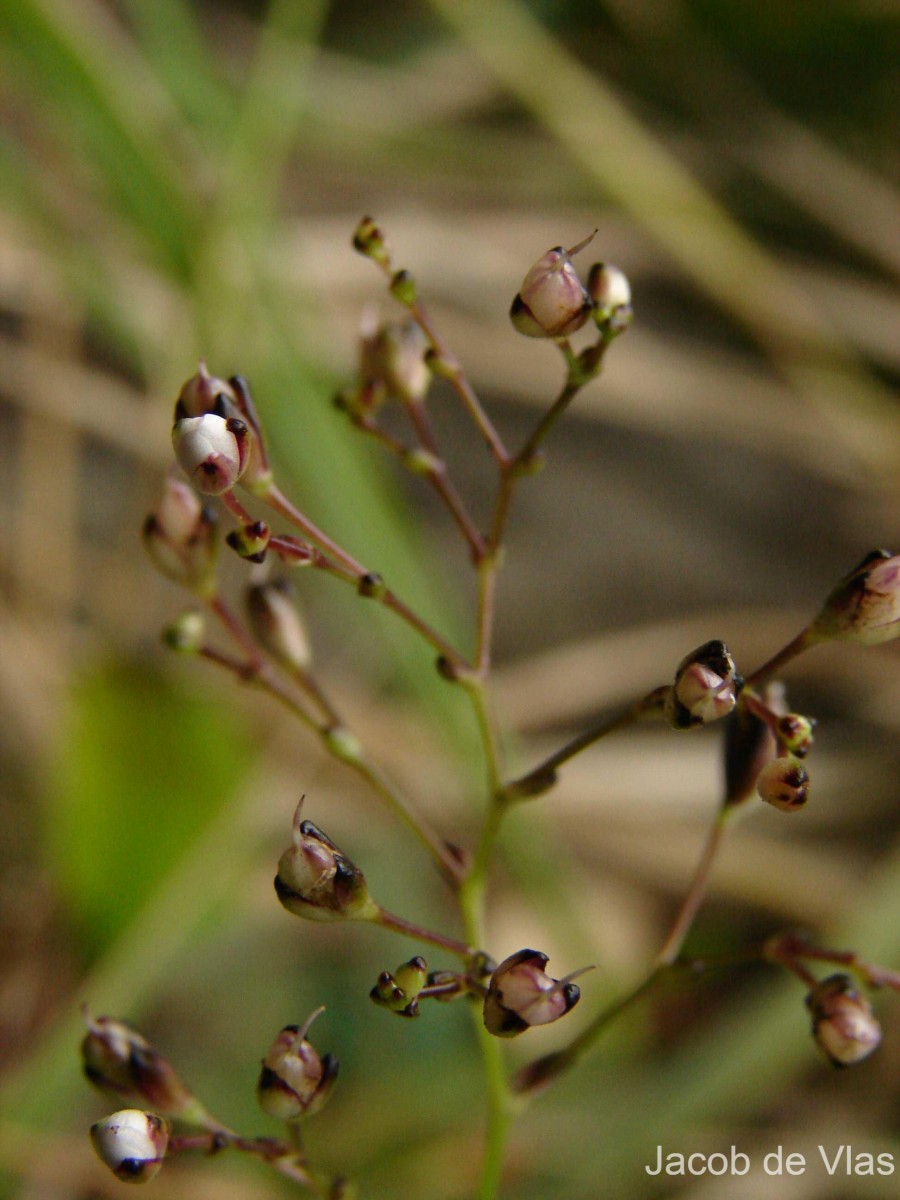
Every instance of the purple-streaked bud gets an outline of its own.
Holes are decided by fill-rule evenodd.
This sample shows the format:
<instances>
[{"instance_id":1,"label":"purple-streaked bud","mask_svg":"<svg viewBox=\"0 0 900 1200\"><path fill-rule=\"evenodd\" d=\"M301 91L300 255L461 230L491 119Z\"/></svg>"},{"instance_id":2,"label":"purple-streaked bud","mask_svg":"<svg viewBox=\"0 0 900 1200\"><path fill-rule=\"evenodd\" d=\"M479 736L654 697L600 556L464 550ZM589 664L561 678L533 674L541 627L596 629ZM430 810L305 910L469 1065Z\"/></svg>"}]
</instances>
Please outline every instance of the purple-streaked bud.
<instances>
[{"instance_id":1,"label":"purple-streaked bud","mask_svg":"<svg viewBox=\"0 0 900 1200\"><path fill-rule=\"evenodd\" d=\"M210 413L197 417L182 418L176 421L173 430L173 445L178 462L196 489L204 494L217 495L232 489L239 479L247 462L250 439L249 427L238 417L226 418Z\"/></svg>"},{"instance_id":2,"label":"purple-streaked bud","mask_svg":"<svg viewBox=\"0 0 900 1200\"><path fill-rule=\"evenodd\" d=\"M311 663L311 649L305 625L292 597L292 590L287 580L279 580L249 587L247 591L246 602L251 626L257 639L266 651L278 662L290 669L304 671Z\"/></svg>"},{"instance_id":3,"label":"purple-streaked bud","mask_svg":"<svg viewBox=\"0 0 900 1200\"><path fill-rule=\"evenodd\" d=\"M165 1120L155 1114L136 1109L126 1109L115 1113L91 1126L90 1137L97 1156L122 1182L143 1183L153 1178L161 1168L168 1144L169 1134Z\"/></svg>"},{"instance_id":4,"label":"purple-streaked bud","mask_svg":"<svg viewBox=\"0 0 900 1200\"><path fill-rule=\"evenodd\" d=\"M665 698L664 714L669 724L675 729L685 729L712 722L733 712L741 682L736 673L733 660L724 642L712 640L699 647L683 659L676 671L675 682Z\"/></svg>"},{"instance_id":5,"label":"purple-streaked bud","mask_svg":"<svg viewBox=\"0 0 900 1200\"><path fill-rule=\"evenodd\" d=\"M847 575L830 594L810 630L811 636L818 640L850 640L870 644L885 642L900 636L900 555L892 555L887 550L877 550L868 555L858 567Z\"/></svg>"},{"instance_id":6,"label":"purple-streaked bud","mask_svg":"<svg viewBox=\"0 0 900 1200\"><path fill-rule=\"evenodd\" d=\"M819 1047L836 1067L842 1068L856 1064L872 1054L881 1042L881 1028L867 999L860 994L850 977L845 974L837 974L820 981L805 999L812 1016L812 1033Z\"/></svg>"},{"instance_id":7,"label":"purple-streaked bud","mask_svg":"<svg viewBox=\"0 0 900 1200\"><path fill-rule=\"evenodd\" d=\"M276 1038L263 1061L257 1087L257 1097L261 1108L269 1115L284 1121L294 1121L319 1111L329 1096L338 1072L339 1062L330 1054L321 1057L306 1038L310 1025L324 1009L319 1007L307 1020L302 1027L291 1025L285 1027Z\"/></svg>"},{"instance_id":8,"label":"purple-streaked bud","mask_svg":"<svg viewBox=\"0 0 900 1200\"><path fill-rule=\"evenodd\" d=\"M300 819L304 798L300 799L293 821L293 845L281 856L275 881L275 889L281 903L289 912L307 919L322 921L353 920L374 920L381 911L370 895L364 875L323 832L310 822Z\"/></svg>"},{"instance_id":9,"label":"purple-streaked bud","mask_svg":"<svg viewBox=\"0 0 900 1200\"><path fill-rule=\"evenodd\" d=\"M159 571L179 584L202 594L214 588L214 572L217 550L215 514L200 500L195 491L182 481L169 477L164 482L163 493L156 510L145 519L142 530L142 540L149 556Z\"/></svg>"},{"instance_id":10,"label":"purple-streaked bud","mask_svg":"<svg viewBox=\"0 0 900 1200\"><path fill-rule=\"evenodd\" d=\"M201 416L208 413L217 412L221 415L236 415L221 411L229 405L236 405L237 398L231 384L209 373L205 362L201 360L197 373L185 382L180 391L176 404L176 418Z\"/></svg>"},{"instance_id":11,"label":"purple-streaked bud","mask_svg":"<svg viewBox=\"0 0 900 1200\"><path fill-rule=\"evenodd\" d=\"M483 1008L483 1023L491 1034L500 1037L514 1037L533 1026L550 1023L565 1015L580 999L580 989L571 981L586 968L559 980L550 977L544 970L548 961L547 955L530 949L524 949L508 957L492 973Z\"/></svg>"},{"instance_id":12,"label":"purple-streaked bud","mask_svg":"<svg viewBox=\"0 0 900 1200\"><path fill-rule=\"evenodd\" d=\"M632 317L631 302L631 289L628 279L619 268L611 264L597 263L590 270L587 283L587 291L593 303L593 314L595 322L600 326L607 325L616 313L618 324L627 324Z\"/></svg>"},{"instance_id":13,"label":"purple-streaked bud","mask_svg":"<svg viewBox=\"0 0 900 1200\"><path fill-rule=\"evenodd\" d=\"M166 1115L175 1117L194 1107L194 1098L178 1077L166 1058L139 1033L126 1023L106 1016L92 1018L85 1008L85 1017L88 1031L80 1046L85 1076L97 1088L119 1100L145 1104Z\"/></svg>"},{"instance_id":14,"label":"purple-streaked bud","mask_svg":"<svg viewBox=\"0 0 900 1200\"><path fill-rule=\"evenodd\" d=\"M569 250L557 247L549 251L528 271L510 310L510 320L519 332L532 337L565 337L584 326L592 310L592 300L579 278L570 259L588 244L595 234L591 234L588 238Z\"/></svg>"},{"instance_id":15,"label":"purple-streaked bud","mask_svg":"<svg viewBox=\"0 0 900 1200\"><path fill-rule=\"evenodd\" d=\"M800 760L790 754L773 759L763 767L757 780L757 792L761 799L784 812L794 812L804 807L809 798L810 779Z\"/></svg>"}]
</instances>

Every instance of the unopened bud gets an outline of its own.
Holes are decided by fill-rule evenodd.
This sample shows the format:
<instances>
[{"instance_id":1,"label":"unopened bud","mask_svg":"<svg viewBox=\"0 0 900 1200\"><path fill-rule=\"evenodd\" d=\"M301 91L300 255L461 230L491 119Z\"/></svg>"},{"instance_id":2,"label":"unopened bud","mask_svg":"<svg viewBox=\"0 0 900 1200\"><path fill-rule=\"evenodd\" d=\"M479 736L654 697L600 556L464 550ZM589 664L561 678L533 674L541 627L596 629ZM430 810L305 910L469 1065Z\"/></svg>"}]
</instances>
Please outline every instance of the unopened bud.
<instances>
[{"instance_id":1,"label":"unopened bud","mask_svg":"<svg viewBox=\"0 0 900 1200\"><path fill-rule=\"evenodd\" d=\"M674 729L685 729L711 722L729 714L734 709L741 681L736 673L734 663L724 641L713 640L706 643L684 658L676 671L675 681L666 698L664 712L667 720Z\"/></svg>"},{"instance_id":2,"label":"unopened bud","mask_svg":"<svg viewBox=\"0 0 900 1200\"><path fill-rule=\"evenodd\" d=\"M237 398L231 385L225 381L209 374L205 362L201 360L197 373L185 382L180 391L176 404L176 418L196 417L215 412L221 415L236 415L227 411L227 406L236 404Z\"/></svg>"},{"instance_id":3,"label":"unopened bud","mask_svg":"<svg viewBox=\"0 0 900 1200\"><path fill-rule=\"evenodd\" d=\"M608 324L615 315L619 324L622 324L623 310L627 310L627 324L631 318L631 289L628 279L620 269L611 264L599 263L593 266L588 274L587 291L593 303L593 317L599 327Z\"/></svg>"},{"instance_id":4,"label":"unopened bud","mask_svg":"<svg viewBox=\"0 0 900 1200\"><path fill-rule=\"evenodd\" d=\"M173 430L173 444L178 462L197 490L205 494L218 495L231 489L238 481L246 464L249 450L250 434L247 424L238 417L223 418L213 413L197 417L182 418L176 421Z\"/></svg>"},{"instance_id":5,"label":"unopened bud","mask_svg":"<svg viewBox=\"0 0 900 1200\"><path fill-rule=\"evenodd\" d=\"M295 1121L302 1117L311 1115L320 1110L328 1098L338 1073L339 1062L330 1054L321 1057L306 1038L310 1025L324 1009L320 1008L309 1017L302 1027L288 1025L280 1032L262 1063L262 1069L257 1085L257 1097L261 1108L269 1115L284 1121Z\"/></svg>"},{"instance_id":6,"label":"unopened bud","mask_svg":"<svg viewBox=\"0 0 900 1200\"><path fill-rule=\"evenodd\" d=\"M870 553L857 568L846 576L830 594L810 630L811 635L818 640L851 640L869 644L877 644L900 636L900 555L891 555L889 551L880 550Z\"/></svg>"},{"instance_id":7,"label":"unopened bud","mask_svg":"<svg viewBox=\"0 0 900 1200\"><path fill-rule=\"evenodd\" d=\"M360 222L353 235L353 246L358 252L371 259L381 266L385 267L389 266L390 258L386 240L381 230L371 217L366 216Z\"/></svg>"},{"instance_id":8,"label":"unopened bud","mask_svg":"<svg viewBox=\"0 0 900 1200\"><path fill-rule=\"evenodd\" d=\"M579 279L570 259L592 240L592 235L568 251L559 246L547 252L527 273L510 309L510 320L519 332L532 337L565 337L581 328L587 320L592 308L591 298Z\"/></svg>"},{"instance_id":9,"label":"unopened bud","mask_svg":"<svg viewBox=\"0 0 900 1200\"><path fill-rule=\"evenodd\" d=\"M580 990L571 980L583 971L578 971L559 981L551 977L544 970L548 960L547 955L530 949L524 949L510 956L497 967L491 977L483 1009L483 1023L491 1034L501 1037L515 1037L530 1027L554 1022L571 1010L580 998Z\"/></svg>"},{"instance_id":10,"label":"unopened bud","mask_svg":"<svg viewBox=\"0 0 900 1200\"><path fill-rule=\"evenodd\" d=\"M405 307L410 308L415 304L417 297L417 288L414 278L408 270L403 269L397 272L392 276L389 288L391 295L401 304Z\"/></svg>"},{"instance_id":11,"label":"unopened bud","mask_svg":"<svg viewBox=\"0 0 900 1200\"><path fill-rule=\"evenodd\" d=\"M421 956L416 956L400 966L392 973L385 971L380 974L376 983L370 993L370 998L377 1004L403 1016L416 1017L419 1013L417 997L428 982L427 964Z\"/></svg>"},{"instance_id":12,"label":"unopened bud","mask_svg":"<svg viewBox=\"0 0 900 1200\"><path fill-rule=\"evenodd\" d=\"M203 613L194 610L190 610L183 613L163 630L163 640L166 646L179 653L190 654L197 654L204 644L206 623Z\"/></svg>"},{"instance_id":13,"label":"unopened bud","mask_svg":"<svg viewBox=\"0 0 900 1200\"><path fill-rule=\"evenodd\" d=\"M752 711L748 704L740 703L725 723L724 756L725 789L724 807L733 807L743 803L753 796L760 773L776 752L776 743L768 722ZM765 706L773 712L783 713L785 708L783 684L771 682L766 685L762 696Z\"/></svg>"},{"instance_id":14,"label":"unopened bud","mask_svg":"<svg viewBox=\"0 0 900 1200\"><path fill-rule=\"evenodd\" d=\"M200 500L195 491L182 481L170 477L165 480L162 496L156 510L147 517L142 528L142 540L148 554L159 571L183 586L203 595L214 587L214 572L217 549L215 514Z\"/></svg>"},{"instance_id":15,"label":"unopened bud","mask_svg":"<svg viewBox=\"0 0 900 1200\"><path fill-rule=\"evenodd\" d=\"M796 713L789 713L778 718L776 730L779 741L786 751L798 758L804 758L812 747L814 739L813 733L816 723L815 719Z\"/></svg>"},{"instance_id":16,"label":"unopened bud","mask_svg":"<svg viewBox=\"0 0 900 1200\"><path fill-rule=\"evenodd\" d=\"M757 780L757 792L761 799L784 812L794 812L805 806L809 798L810 779L801 762L795 756L787 755L773 759L763 767Z\"/></svg>"},{"instance_id":17,"label":"unopened bud","mask_svg":"<svg viewBox=\"0 0 900 1200\"><path fill-rule=\"evenodd\" d=\"M293 844L280 858L275 883L275 890L282 905L291 913L311 920L324 921L376 919L380 911L378 905L371 899L363 872L343 855L337 846L312 823L301 819L302 797L293 820Z\"/></svg>"},{"instance_id":18,"label":"unopened bud","mask_svg":"<svg viewBox=\"0 0 900 1200\"><path fill-rule=\"evenodd\" d=\"M93 1125L89 1133L96 1155L122 1181L136 1183L146 1182L153 1178L161 1168L168 1144L168 1126L162 1117L136 1109L126 1109L115 1113Z\"/></svg>"},{"instance_id":19,"label":"unopened bud","mask_svg":"<svg viewBox=\"0 0 900 1200\"><path fill-rule=\"evenodd\" d=\"M805 999L812 1016L812 1033L819 1047L837 1068L855 1065L874 1052L881 1042L881 1028L867 999L859 993L850 977L845 974L836 974L821 981Z\"/></svg>"},{"instance_id":20,"label":"unopened bud","mask_svg":"<svg viewBox=\"0 0 900 1200\"><path fill-rule=\"evenodd\" d=\"M427 341L420 327L411 320L383 324L377 331L371 349L367 381L383 384L387 392L404 402L418 401L425 397L431 381L431 373L425 360Z\"/></svg>"},{"instance_id":21,"label":"unopened bud","mask_svg":"<svg viewBox=\"0 0 900 1200\"><path fill-rule=\"evenodd\" d=\"M248 587L246 598L247 609L252 629L257 639L266 651L278 662L290 669L303 671L310 665L311 653L309 640L304 622L292 598L292 589L286 579Z\"/></svg>"},{"instance_id":22,"label":"unopened bud","mask_svg":"<svg viewBox=\"0 0 900 1200\"><path fill-rule=\"evenodd\" d=\"M269 527L263 520L258 520L239 527L228 534L225 541L239 556L252 562L260 563L264 561L267 547L271 538L271 532Z\"/></svg>"},{"instance_id":23,"label":"unopened bud","mask_svg":"<svg viewBox=\"0 0 900 1200\"><path fill-rule=\"evenodd\" d=\"M194 1106L194 1098L180 1080L167 1060L139 1033L126 1023L106 1016L94 1018L85 1010L88 1031L80 1046L85 1076L96 1087L117 1099L145 1104L168 1116L178 1116Z\"/></svg>"}]
</instances>

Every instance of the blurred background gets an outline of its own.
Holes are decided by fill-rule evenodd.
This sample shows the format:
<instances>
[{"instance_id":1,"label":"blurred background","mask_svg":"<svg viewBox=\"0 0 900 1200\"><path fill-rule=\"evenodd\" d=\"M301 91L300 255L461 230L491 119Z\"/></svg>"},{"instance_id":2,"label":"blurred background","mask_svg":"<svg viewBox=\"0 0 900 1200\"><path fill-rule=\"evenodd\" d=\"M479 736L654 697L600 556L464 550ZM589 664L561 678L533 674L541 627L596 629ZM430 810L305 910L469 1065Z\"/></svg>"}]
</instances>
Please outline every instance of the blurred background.
<instances>
[{"instance_id":1,"label":"blurred background","mask_svg":"<svg viewBox=\"0 0 900 1200\"><path fill-rule=\"evenodd\" d=\"M0 0L0 1031L0 1194L30 1200L84 1200L120 1194L89 1149L86 1127L110 1109L79 1077L80 1004L136 1022L226 1123L271 1134L254 1104L257 1064L279 1028L326 1004L312 1040L343 1063L336 1095L308 1130L315 1160L360 1181L365 1198L471 1196L479 1157L481 1080L469 1020L456 1006L426 1007L419 1022L396 1022L365 999L376 976L414 951L385 933L301 925L275 904L270 884L296 802L358 861L385 906L458 934L445 893L415 843L273 706L202 663L173 659L158 638L186 597L152 572L137 538L168 464L172 400L202 354L216 374L249 376L287 489L313 517L469 649L473 588L464 550L434 498L347 426L329 399L354 373L359 315L367 303L392 311L377 272L349 247L359 217L375 214L510 445L519 444L561 384L561 362L551 347L515 335L505 315L526 269L549 248L598 232L586 256L617 262L632 280L636 321L549 443L547 470L518 491L499 600L495 695L512 761L523 769L604 714L668 678L687 650L722 636L745 671L757 666L808 619L832 584L874 546L900 544L899 340L898 9L888 0L564 0L272 0ZM886 1036L881 1052L854 1072L834 1073L812 1046L801 986L764 968L673 984L619 1023L589 1061L531 1107L514 1132L504 1195L521 1199L678 1196L893 1197L898 1177L826 1176L815 1146L891 1153L900 1173L900 1001L876 997ZM566 767L559 789L509 820L491 904L490 951L544 948L557 975L596 962L573 1016L510 1047L512 1064L551 1050L643 973L683 895L719 795L718 736L640 731L603 744ZM791 706L819 718L811 805L796 818L756 806L724 852L689 950L725 952L789 926L900 967L899 646L818 648L787 670ZM375 754L445 834L471 841L484 796L469 714L412 635L329 578L299 579L322 681ZM659 1142L682 1153L739 1146L757 1162L780 1144L815 1163L803 1177L655 1181L643 1171ZM160 1196L254 1200L297 1193L258 1165L226 1158L169 1166L153 1186ZM431 409L459 486L485 521L494 491L493 467L452 394L435 385ZM222 566L235 588L246 575L237 559Z\"/></svg>"}]
</instances>

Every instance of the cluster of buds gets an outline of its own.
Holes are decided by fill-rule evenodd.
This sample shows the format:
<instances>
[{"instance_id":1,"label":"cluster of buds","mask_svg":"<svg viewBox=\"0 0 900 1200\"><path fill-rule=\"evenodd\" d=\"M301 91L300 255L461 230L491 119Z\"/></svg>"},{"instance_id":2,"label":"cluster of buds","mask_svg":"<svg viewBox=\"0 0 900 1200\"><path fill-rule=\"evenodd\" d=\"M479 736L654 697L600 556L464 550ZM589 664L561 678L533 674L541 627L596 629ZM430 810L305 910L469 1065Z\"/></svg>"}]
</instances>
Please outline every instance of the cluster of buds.
<instances>
[{"instance_id":1,"label":"cluster of buds","mask_svg":"<svg viewBox=\"0 0 900 1200\"><path fill-rule=\"evenodd\" d=\"M329 838L312 823L301 818L304 797L300 800L294 816L292 830L293 845L281 855L274 883L278 899L289 912L307 919L319 921L357 920L375 920L381 911L371 896L362 871L351 862Z\"/></svg>"},{"instance_id":2,"label":"cluster of buds","mask_svg":"<svg viewBox=\"0 0 900 1200\"><path fill-rule=\"evenodd\" d=\"M310 1025L324 1009L320 1008L310 1015L303 1026L290 1025L283 1028L273 1043L263 1061L257 1085L257 1097L261 1108L269 1115L286 1122L295 1122L319 1111L329 1097L339 1069L338 1060L328 1053L322 1058L306 1038Z\"/></svg>"},{"instance_id":3,"label":"cluster of buds","mask_svg":"<svg viewBox=\"0 0 900 1200\"><path fill-rule=\"evenodd\" d=\"M93 1125L90 1130L91 1142L98 1157L123 1182L140 1183L147 1182L158 1173L163 1163L169 1140L169 1130L166 1121L156 1114L137 1109L126 1109L114 1113Z\"/></svg>"},{"instance_id":4,"label":"cluster of buds","mask_svg":"<svg viewBox=\"0 0 900 1200\"><path fill-rule=\"evenodd\" d=\"M806 1003L812 1017L812 1032L818 1046L836 1067L841 1068L859 1063L875 1051L881 1042L881 1029L868 1001L858 990L848 975L839 973L820 981L807 996Z\"/></svg>"},{"instance_id":5,"label":"cluster of buds","mask_svg":"<svg viewBox=\"0 0 900 1200\"><path fill-rule=\"evenodd\" d=\"M419 1016L419 1006L418 999L423 990L430 981L425 960L420 956L416 956L399 966L392 972L382 971L370 993L370 997L374 1003L404 1017L413 1018Z\"/></svg>"},{"instance_id":6,"label":"cluster of buds","mask_svg":"<svg viewBox=\"0 0 900 1200\"><path fill-rule=\"evenodd\" d=\"M674 729L686 729L709 723L726 716L734 710L742 681L736 672L734 662L724 642L712 639L686 656L678 666L673 684L666 694L663 711L667 721Z\"/></svg>"},{"instance_id":7,"label":"cluster of buds","mask_svg":"<svg viewBox=\"0 0 900 1200\"><path fill-rule=\"evenodd\" d=\"M595 236L595 232L567 251L562 246L551 249L538 260L527 273L510 309L510 318L516 330L527 336L538 338L565 338L583 327L592 315L599 329L611 333L621 332L631 320L631 292L627 277L615 266L599 263L594 265L589 272L587 287L582 283L571 259L588 245Z\"/></svg>"},{"instance_id":8,"label":"cluster of buds","mask_svg":"<svg viewBox=\"0 0 900 1200\"><path fill-rule=\"evenodd\" d=\"M876 550L871 553L839 583L829 596L809 630L812 640L850 640L868 644L878 644L900 636L900 557L885 550Z\"/></svg>"},{"instance_id":9,"label":"cluster of buds","mask_svg":"<svg viewBox=\"0 0 900 1200\"><path fill-rule=\"evenodd\" d=\"M570 1011L580 999L580 989L572 980L590 968L583 968L558 981L546 973L547 955L531 949L523 949L504 960L492 973L483 1005L483 1022L488 1032L499 1037L515 1037L531 1027L554 1022Z\"/></svg>"}]
</instances>

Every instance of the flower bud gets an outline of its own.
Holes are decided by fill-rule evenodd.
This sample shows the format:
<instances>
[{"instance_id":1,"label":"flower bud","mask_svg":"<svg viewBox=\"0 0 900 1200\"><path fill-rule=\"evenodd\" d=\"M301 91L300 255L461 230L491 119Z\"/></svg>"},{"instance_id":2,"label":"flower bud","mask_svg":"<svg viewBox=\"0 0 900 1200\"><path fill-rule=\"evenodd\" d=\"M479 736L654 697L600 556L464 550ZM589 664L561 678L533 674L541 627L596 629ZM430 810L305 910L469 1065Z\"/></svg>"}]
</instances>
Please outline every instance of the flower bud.
<instances>
[{"instance_id":1,"label":"flower bud","mask_svg":"<svg viewBox=\"0 0 900 1200\"><path fill-rule=\"evenodd\" d=\"M570 259L593 239L592 235L568 251L561 247L550 250L528 271L510 310L510 318L515 328L524 335L534 337L565 337L582 327L590 314L592 307L591 298L579 279Z\"/></svg>"},{"instance_id":2,"label":"flower bud","mask_svg":"<svg viewBox=\"0 0 900 1200\"><path fill-rule=\"evenodd\" d=\"M514 1037L532 1026L546 1024L557 1020L571 1010L580 998L580 990L571 980L583 971L576 972L562 980L553 979L544 970L549 957L542 953L527 948L510 956L495 969L491 977L483 1009L483 1023L491 1034L501 1037Z\"/></svg>"},{"instance_id":3,"label":"flower bud","mask_svg":"<svg viewBox=\"0 0 900 1200\"><path fill-rule=\"evenodd\" d=\"M373 218L366 216L361 220L354 233L352 243L355 249L360 253L376 262L380 266L389 267L390 259L386 239Z\"/></svg>"},{"instance_id":4,"label":"flower bud","mask_svg":"<svg viewBox=\"0 0 900 1200\"><path fill-rule=\"evenodd\" d=\"M236 484L246 465L249 449L250 436L247 424L238 417L225 418L212 413L201 416L177 419L173 429L173 444L178 462L197 490L204 494L217 495L229 490Z\"/></svg>"},{"instance_id":5,"label":"flower bud","mask_svg":"<svg viewBox=\"0 0 900 1200\"><path fill-rule=\"evenodd\" d=\"M376 983L370 992L370 998L377 1004L403 1016L414 1017L419 1016L418 995L428 982L427 964L421 956L416 956L400 966L392 973L385 971L380 974Z\"/></svg>"},{"instance_id":6,"label":"flower bud","mask_svg":"<svg viewBox=\"0 0 900 1200\"><path fill-rule=\"evenodd\" d=\"M289 1025L280 1032L262 1063L262 1068L257 1085L257 1097L261 1108L269 1115L284 1121L295 1121L302 1117L311 1115L320 1110L329 1096L338 1072L339 1062L330 1054L321 1057L305 1037L310 1025L324 1009L320 1008L309 1017L303 1026Z\"/></svg>"},{"instance_id":7,"label":"flower bud","mask_svg":"<svg viewBox=\"0 0 900 1200\"><path fill-rule=\"evenodd\" d=\"M631 288L627 278L621 270L611 264L597 263L590 270L587 283L587 291L593 303L593 313L595 322L599 325L606 324L617 310L628 309L629 320L631 313Z\"/></svg>"},{"instance_id":8,"label":"flower bud","mask_svg":"<svg viewBox=\"0 0 900 1200\"><path fill-rule=\"evenodd\" d=\"M168 1144L168 1127L164 1119L154 1114L136 1109L126 1109L115 1113L93 1125L89 1133L96 1155L121 1181L137 1183L147 1182L155 1176L161 1168Z\"/></svg>"},{"instance_id":9,"label":"flower bud","mask_svg":"<svg viewBox=\"0 0 900 1200\"><path fill-rule=\"evenodd\" d=\"M201 360L196 374L186 381L180 390L176 404L176 418L197 417L209 413L216 412L220 415L236 415L222 410L230 404L236 406L237 398L231 385L223 380L209 374L205 362Z\"/></svg>"},{"instance_id":10,"label":"flower bud","mask_svg":"<svg viewBox=\"0 0 900 1200\"><path fill-rule=\"evenodd\" d=\"M881 1040L881 1029L866 998L859 993L850 977L845 974L836 974L819 982L806 998L806 1003L812 1015L812 1033L819 1047L836 1067L842 1068L858 1063L875 1051Z\"/></svg>"},{"instance_id":11,"label":"flower bud","mask_svg":"<svg viewBox=\"0 0 900 1200\"><path fill-rule=\"evenodd\" d=\"M877 644L900 636L900 555L893 556L886 550L877 550L868 555L858 567L847 575L830 594L809 631L816 640L851 640L869 644Z\"/></svg>"},{"instance_id":12,"label":"flower bud","mask_svg":"<svg viewBox=\"0 0 900 1200\"><path fill-rule=\"evenodd\" d=\"M162 496L156 510L147 517L142 528L142 539L148 554L159 571L179 584L202 594L213 588L217 543L215 533L216 516L184 482L170 477L165 480Z\"/></svg>"},{"instance_id":13,"label":"flower bud","mask_svg":"<svg viewBox=\"0 0 900 1200\"><path fill-rule=\"evenodd\" d=\"M402 322L392 322L382 325L378 330L371 345L365 379L376 383L381 382L389 395L393 395L405 403L422 400L427 393L431 380L431 373L425 361L427 339L418 325L410 319Z\"/></svg>"},{"instance_id":14,"label":"flower bud","mask_svg":"<svg viewBox=\"0 0 900 1200\"><path fill-rule=\"evenodd\" d=\"M179 653L190 654L198 653L204 643L206 624L204 614L195 610L189 610L184 612L163 630L163 641L169 648Z\"/></svg>"},{"instance_id":15,"label":"flower bud","mask_svg":"<svg viewBox=\"0 0 900 1200\"><path fill-rule=\"evenodd\" d=\"M790 755L774 758L762 768L757 781L757 792L761 799L784 812L794 812L803 807L808 801L810 783L808 774L798 758Z\"/></svg>"},{"instance_id":16,"label":"flower bud","mask_svg":"<svg viewBox=\"0 0 900 1200\"><path fill-rule=\"evenodd\" d=\"M725 716L734 709L742 680L736 674L734 662L723 641L714 640L706 643L684 658L677 669L674 684L666 696L664 712L667 721L673 728L684 729L711 722Z\"/></svg>"},{"instance_id":17,"label":"flower bud","mask_svg":"<svg viewBox=\"0 0 900 1200\"><path fill-rule=\"evenodd\" d=\"M292 601L292 589L286 579L249 587L246 594L247 609L251 626L255 636L262 646L275 660L289 669L304 671L310 665L311 651L306 629L300 613Z\"/></svg>"},{"instance_id":18,"label":"flower bud","mask_svg":"<svg viewBox=\"0 0 900 1200\"><path fill-rule=\"evenodd\" d=\"M281 856L275 881L275 889L281 903L291 913L309 919L323 921L376 919L380 910L370 896L363 873L343 855L335 844L309 821L300 820L304 798L300 799L293 821L293 845Z\"/></svg>"},{"instance_id":19,"label":"flower bud","mask_svg":"<svg viewBox=\"0 0 900 1200\"><path fill-rule=\"evenodd\" d=\"M813 733L816 723L815 719L796 713L788 713L778 718L776 728L778 740L786 751L798 758L804 758L812 747L814 739Z\"/></svg>"},{"instance_id":20,"label":"flower bud","mask_svg":"<svg viewBox=\"0 0 900 1200\"><path fill-rule=\"evenodd\" d=\"M271 531L268 525L261 519L241 526L231 531L225 539L227 544L241 557L249 561L259 563L263 562L265 558L265 553L271 538Z\"/></svg>"},{"instance_id":21,"label":"flower bud","mask_svg":"<svg viewBox=\"0 0 900 1200\"><path fill-rule=\"evenodd\" d=\"M118 1099L147 1105L168 1116L177 1116L195 1105L194 1098L182 1083L169 1063L142 1035L124 1022L105 1016L94 1018L85 1010L88 1031L81 1045L84 1074L94 1086Z\"/></svg>"},{"instance_id":22,"label":"flower bud","mask_svg":"<svg viewBox=\"0 0 900 1200\"><path fill-rule=\"evenodd\" d=\"M724 772L725 778L724 807L732 807L742 804L754 794L758 777L763 768L773 757L776 751L776 742L768 722L751 710L748 704L740 703L725 724L724 751ZM775 713L785 712L784 689L780 682L770 682L765 686L762 696L765 707Z\"/></svg>"}]
</instances>

